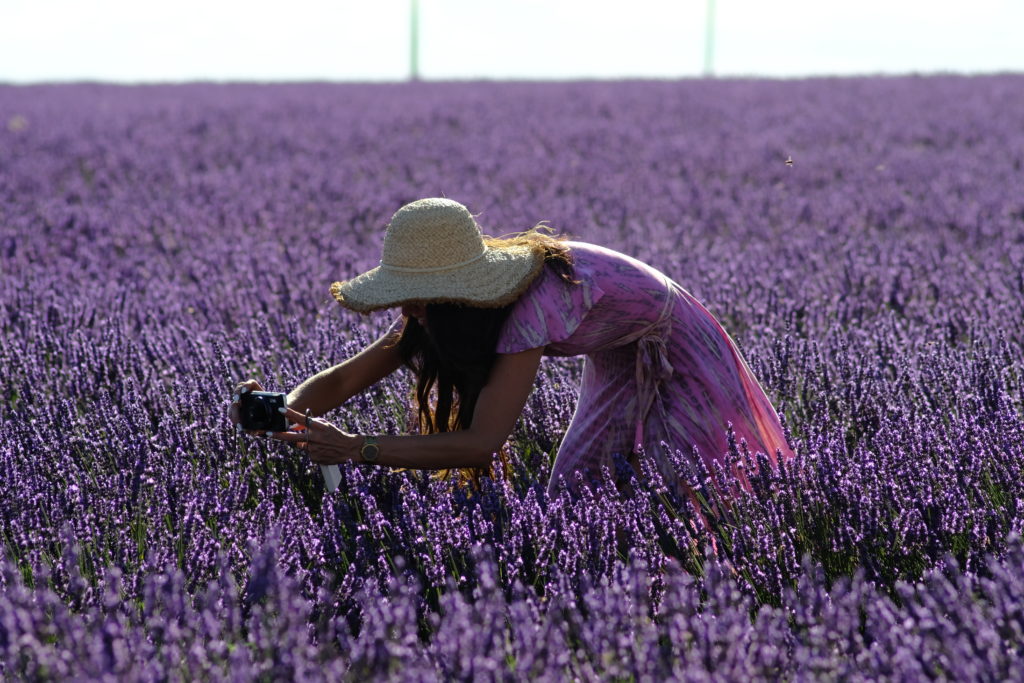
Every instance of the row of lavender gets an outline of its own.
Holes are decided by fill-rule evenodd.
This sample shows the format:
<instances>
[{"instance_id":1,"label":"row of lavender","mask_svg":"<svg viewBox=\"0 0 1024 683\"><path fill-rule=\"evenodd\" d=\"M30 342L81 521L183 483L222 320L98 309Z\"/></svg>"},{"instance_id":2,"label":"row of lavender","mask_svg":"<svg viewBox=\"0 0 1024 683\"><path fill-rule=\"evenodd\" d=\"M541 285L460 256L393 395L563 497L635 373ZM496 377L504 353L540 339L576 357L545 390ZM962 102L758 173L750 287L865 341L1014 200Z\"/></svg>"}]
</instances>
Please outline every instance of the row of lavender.
<instances>
[{"instance_id":1,"label":"row of lavender","mask_svg":"<svg viewBox=\"0 0 1024 683\"><path fill-rule=\"evenodd\" d=\"M665 598L655 605L648 594L653 575L643 561L624 562L598 581L585 574L578 588L570 587L571 577L562 573L543 599L518 581L503 589L499 568L484 546L473 553L477 587L467 595L449 581L437 611L425 615L420 582L396 576L382 591L371 583L355 594L360 620L327 618L337 594L321 589L315 601L304 596L299 581L282 570L279 544L273 540L254 551L252 570L244 584L236 583L226 560L218 577L192 588L186 572L174 567L148 573L136 603L124 603L125 575L112 568L91 599L85 599L87 580L76 570L81 557L72 538L57 566L71 579L66 589L26 589L8 563L0 577L0 638L6 674L30 679L85 680L405 680L775 680L800 677L815 680L1020 680L1024 673L1021 654L1024 544L1014 536L1005 559L987 563L984 577L964 572L952 561L926 573L918 583L898 583L894 599L857 573L828 585L820 569L808 561L798 582L785 590L780 606L757 606L725 565L711 560L700 580L677 569L664 577ZM417 634L416 620L429 624L433 637L426 641Z\"/></svg>"},{"instance_id":2,"label":"row of lavender","mask_svg":"<svg viewBox=\"0 0 1024 683\"><path fill-rule=\"evenodd\" d=\"M618 676L713 671L757 675L1013 675L1020 664L1022 576L1024 388L1024 201L1019 192L1024 160L1023 79L1003 76L750 82L111 87L91 86L0 88L0 480L11 495L1 498L0 674L269 675L385 674ZM735 337L786 422L799 455L794 467L754 481L754 495L727 503L687 471L707 497L713 529L693 528L690 512L649 477L636 498L548 499L543 492L552 452L572 412L579 361L548 362L511 443L520 467L473 497L413 474L349 468L340 492L325 497L315 469L284 447L235 437L222 416L234 381L252 375L281 390L353 352L388 322L346 314L328 300L327 284L374 265L385 220L401 203L430 194L459 198L493 234L523 229L543 219L576 237L627 251L663 269L706 303ZM396 433L405 427L409 379L400 374L331 416L350 430Z\"/></svg>"}]
</instances>

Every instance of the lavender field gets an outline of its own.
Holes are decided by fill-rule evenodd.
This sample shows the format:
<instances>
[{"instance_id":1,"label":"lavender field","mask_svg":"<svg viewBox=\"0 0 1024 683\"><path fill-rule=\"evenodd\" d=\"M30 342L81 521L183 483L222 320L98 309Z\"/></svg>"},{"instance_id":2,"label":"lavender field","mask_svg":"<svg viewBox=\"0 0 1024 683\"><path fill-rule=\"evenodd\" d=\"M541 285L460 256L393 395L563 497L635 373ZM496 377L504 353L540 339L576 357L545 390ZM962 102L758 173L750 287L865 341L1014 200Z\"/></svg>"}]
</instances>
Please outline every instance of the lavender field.
<instances>
[{"instance_id":1,"label":"lavender field","mask_svg":"<svg viewBox=\"0 0 1024 683\"><path fill-rule=\"evenodd\" d=\"M111 86L0 87L0 678L119 680L662 680L985 680L1024 677L1024 75L754 81ZM235 381L253 376L278 391L348 356L386 327L391 316L349 314L329 298L328 285L376 265L387 219L408 200L441 194L464 202L492 235L526 229L542 219L564 234L624 251L663 270L701 300L733 335L783 419L798 458L781 472L758 475L750 495L722 501L705 472L688 480L706 499L710 528L690 526L696 511L670 495L651 469L630 498L616 494L609 475L579 500L544 494L552 456L572 413L582 359L549 359L509 446L517 465L472 494L414 472L347 464L339 491L326 495L318 468L280 443L237 436L224 416ZM402 372L327 417L347 430L393 434L409 429L410 377Z\"/></svg>"}]
</instances>

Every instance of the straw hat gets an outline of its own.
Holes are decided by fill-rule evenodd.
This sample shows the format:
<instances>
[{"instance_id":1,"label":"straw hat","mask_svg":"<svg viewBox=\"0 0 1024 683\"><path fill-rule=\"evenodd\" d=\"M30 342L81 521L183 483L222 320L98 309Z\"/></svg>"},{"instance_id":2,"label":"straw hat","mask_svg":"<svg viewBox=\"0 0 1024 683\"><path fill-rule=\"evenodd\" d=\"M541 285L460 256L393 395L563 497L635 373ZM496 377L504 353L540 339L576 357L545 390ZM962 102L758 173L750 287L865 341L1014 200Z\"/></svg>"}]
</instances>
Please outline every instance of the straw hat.
<instances>
[{"instance_id":1,"label":"straw hat","mask_svg":"<svg viewBox=\"0 0 1024 683\"><path fill-rule=\"evenodd\" d=\"M488 247L477 223L466 207L455 201L443 198L426 198L407 204L394 214L386 230L380 265L350 280L332 283L330 290L335 299L346 308L363 313L410 303L459 303L474 307L495 308L509 304L521 294L539 272L544 260L543 250L526 245Z\"/></svg>"}]
</instances>

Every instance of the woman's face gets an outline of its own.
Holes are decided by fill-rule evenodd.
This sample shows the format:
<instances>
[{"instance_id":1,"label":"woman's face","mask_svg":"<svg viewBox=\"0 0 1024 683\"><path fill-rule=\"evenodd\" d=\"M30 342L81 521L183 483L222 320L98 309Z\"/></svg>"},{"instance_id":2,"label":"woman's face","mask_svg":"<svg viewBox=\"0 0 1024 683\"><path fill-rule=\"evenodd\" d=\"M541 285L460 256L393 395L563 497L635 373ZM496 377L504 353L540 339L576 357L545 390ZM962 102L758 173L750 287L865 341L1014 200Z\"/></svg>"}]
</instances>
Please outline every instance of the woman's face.
<instances>
[{"instance_id":1,"label":"woman's face","mask_svg":"<svg viewBox=\"0 0 1024 683\"><path fill-rule=\"evenodd\" d=\"M426 306L423 304L406 304L401 307L401 312L403 316L415 318L422 328L426 329Z\"/></svg>"}]
</instances>

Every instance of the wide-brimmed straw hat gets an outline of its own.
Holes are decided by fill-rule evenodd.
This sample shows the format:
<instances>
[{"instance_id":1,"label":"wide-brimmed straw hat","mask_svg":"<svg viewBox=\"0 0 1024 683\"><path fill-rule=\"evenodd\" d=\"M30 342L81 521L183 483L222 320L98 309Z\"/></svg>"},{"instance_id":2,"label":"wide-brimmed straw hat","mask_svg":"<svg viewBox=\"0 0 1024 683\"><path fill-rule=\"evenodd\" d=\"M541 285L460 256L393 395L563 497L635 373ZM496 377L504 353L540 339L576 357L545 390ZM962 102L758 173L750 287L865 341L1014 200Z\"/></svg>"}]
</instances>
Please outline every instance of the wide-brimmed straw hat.
<instances>
[{"instance_id":1,"label":"wide-brimmed straw hat","mask_svg":"<svg viewBox=\"0 0 1024 683\"><path fill-rule=\"evenodd\" d=\"M478 307L499 307L511 303L524 291L539 272L544 260L542 249L529 245L487 246L479 226L466 207L455 201L443 198L426 198L407 204L395 213L386 229L380 265L350 280L332 283L330 292L340 304L352 310L364 313L411 303L457 303Z\"/></svg>"}]
</instances>

